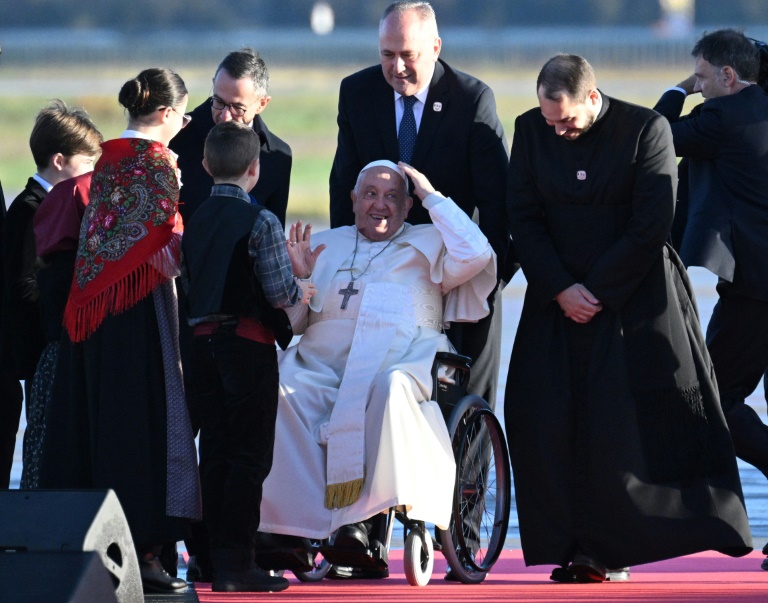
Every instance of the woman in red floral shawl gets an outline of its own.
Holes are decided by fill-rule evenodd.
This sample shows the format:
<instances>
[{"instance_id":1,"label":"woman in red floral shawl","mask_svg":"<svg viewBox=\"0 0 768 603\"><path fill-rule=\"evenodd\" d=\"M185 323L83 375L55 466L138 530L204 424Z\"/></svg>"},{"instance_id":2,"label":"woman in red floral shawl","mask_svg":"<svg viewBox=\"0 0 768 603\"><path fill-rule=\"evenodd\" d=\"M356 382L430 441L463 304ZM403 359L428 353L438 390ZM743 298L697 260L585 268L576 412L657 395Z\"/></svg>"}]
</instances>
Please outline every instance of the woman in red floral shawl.
<instances>
[{"instance_id":1,"label":"woman in red floral shawl","mask_svg":"<svg viewBox=\"0 0 768 603\"><path fill-rule=\"evenodd\" d=\"M172 592L186 587L186 583L165 573L157 557L161 543L181 540L185 522L200 518L200 496L196 452L185 401L179 359L177 302L174 278L179 273L181 218L177 210L180 182L175 156L166 145L190 120L185 114L188 98L183 80L172 71L152 67L124 84L118 98L129 114L128 129L117 139L107 141L93 173L89 203L81 225L73 283L64 316L65 330L83 355L80 376L67 375L69 405L84 399L86 408L76 453L68 457L69 467L46 468L45 475L59 474L56 487L114 488L125 512L136 545L144 591Z\"/></svg>"}]
</instances>

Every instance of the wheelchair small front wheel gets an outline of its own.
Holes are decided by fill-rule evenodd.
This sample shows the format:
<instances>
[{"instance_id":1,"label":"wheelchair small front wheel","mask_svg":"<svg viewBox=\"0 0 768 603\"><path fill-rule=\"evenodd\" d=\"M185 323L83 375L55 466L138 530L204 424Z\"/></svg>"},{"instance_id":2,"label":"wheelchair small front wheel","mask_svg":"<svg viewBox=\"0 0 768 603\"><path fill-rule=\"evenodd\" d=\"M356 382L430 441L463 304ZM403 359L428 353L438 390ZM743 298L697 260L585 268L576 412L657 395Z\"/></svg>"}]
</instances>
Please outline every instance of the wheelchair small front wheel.
<instances>
[{"instance_id":1,"label":"wheelchair small front wheel","mask_svg":"<svg viewBox=\"0 0 768 603\"><path fill-rule=\"evenodd\" d=\"M427 533L424 527L411 530L406 537L404 551L404 570L407 581L412 586L426 586L430 579L433 571L434 559L434 552L431 535Z\"/></svg>"}]
</instances>

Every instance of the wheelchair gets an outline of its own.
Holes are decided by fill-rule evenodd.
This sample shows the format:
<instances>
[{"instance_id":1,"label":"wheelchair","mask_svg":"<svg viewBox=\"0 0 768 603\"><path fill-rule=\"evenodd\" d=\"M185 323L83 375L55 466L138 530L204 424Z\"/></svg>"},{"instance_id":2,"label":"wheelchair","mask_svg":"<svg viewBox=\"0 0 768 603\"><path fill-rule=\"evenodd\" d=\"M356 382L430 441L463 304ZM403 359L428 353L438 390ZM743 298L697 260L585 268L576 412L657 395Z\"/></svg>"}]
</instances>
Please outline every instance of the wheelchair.
<instances>
[{"instance_id":1,"label":"wheelchair","mask_svg":"<svg viewBox=\"0 0 768 603\"><path fill-rule=\"evenodd\" d=\"M509 459L504 433L490 406L480 396L466 394L470 371L471 358L453 353L439 351L432 366L433 395L443 414L451 439L456 465L456 475L450 524L446 530L435 528L434 539L424 522L411 520L403 510L390 508L372 547L365 550L342 550L334 546L334 535L323 541L308 541L304 548L273 555L266 551L257 557L257 563L266 570L291 569L301 582L322 581L335 564L338 570L345 566L383 570L388 567L388 554L396 519L403 525L404 569L408 583L414 586L425 586L431 578L436 549L446 558L453 579L466 584L480 583L484 580L502 551L507 531L511 500L511 483Z\"/></svg>"}]
</instances>

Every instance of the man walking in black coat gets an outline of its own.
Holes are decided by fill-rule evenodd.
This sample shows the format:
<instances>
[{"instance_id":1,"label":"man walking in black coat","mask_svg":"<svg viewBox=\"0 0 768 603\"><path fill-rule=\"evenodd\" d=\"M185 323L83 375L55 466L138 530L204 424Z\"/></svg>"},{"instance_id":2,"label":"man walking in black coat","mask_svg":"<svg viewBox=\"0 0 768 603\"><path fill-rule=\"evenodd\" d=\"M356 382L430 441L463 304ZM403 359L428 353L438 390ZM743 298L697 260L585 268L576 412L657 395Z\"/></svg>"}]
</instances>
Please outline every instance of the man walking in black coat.
<instances>
[{"instance_id":1,"label":"man walking in black coat","mask_svg":"<svg viewBox=\"0 0 768 603\"><path fill-rule=\"evenodd\" d=\"M385 158L394 161L406 161L424 174L436 188L452 198L469 216L476 215L480 228L496 251L501 279L508 282L510 275L501 274L509 244L505 207L505 176L508 159L506 139L496 112L495 99L491 89L476 78L455 70L439 58L442 45L433 8L428 2L413 0L393 3L386 8L379 23L379 49L381 64L369 67L344 79L340 86L338 121L338 144L330 177L330 214L332 227L354 224L350 192L362 167L372 161ZM447 334L459 351L474 358L470 391L484 397L493 406L495 402L500 352L501 314L499 310L478 323L452 325ZM409 216L409 224L430 223L428 211L416 200Z\"/></svg>"},{"instance_id":2,"label":"man walking in black coat","mask_svg":"<svg viewBox=\"0 0 768 603\"><path fill-rule=\"evenodd\" d=\"M707 329L707 344L714 366L722 405L737 455L756 467L768 477L768 428L745 400L757 387L768 366L768 95L756 84L760 63L758 51L753 42L738 31L726 29L704 35L694 46L695 70L693 75L665 93L654 108L670 121L677 156L688 158L688 210L679 253L685 265L703 266L718 275L718 299ZM706 99L699 111L680 117L686 96L697 91Z\"/></svg>"}]
</instances>

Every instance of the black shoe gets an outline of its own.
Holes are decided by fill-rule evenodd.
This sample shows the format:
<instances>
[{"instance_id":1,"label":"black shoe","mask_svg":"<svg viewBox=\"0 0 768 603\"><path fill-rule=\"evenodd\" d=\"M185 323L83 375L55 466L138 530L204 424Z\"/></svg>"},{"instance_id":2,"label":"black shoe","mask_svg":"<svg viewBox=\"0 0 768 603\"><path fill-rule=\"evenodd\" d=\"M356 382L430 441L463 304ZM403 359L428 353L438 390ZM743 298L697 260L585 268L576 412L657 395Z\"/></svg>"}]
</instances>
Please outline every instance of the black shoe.
<instances>
[{"instance_id":1,"label":"black shoe","mask_svg":"<svg viewBox=\"0 0 768 603\"><path fill-rule=\"evenodd\" d=\"M381 579L389 577L388 567L367 567L363 568L332 565L332 566L325 578L341 580L350 579Z\"/></svg>"},{"instance_id":2,"label":"black shoe","mask_svg":"<svg viewBox=\"0 0 768 603\"><path fill-rule=\"evenodd\" d=\"M574 558L573 562L566 567L558 567L553 570L550 579L557 582L564 583L598 583L606 580L607 570L603 564L579 552ZM617 576L615 581L620 581L619 573L626 570L626 580L628 580L629 568L623 568L620 570L614 570Z\"/></svg>"},{"instance_id":3,"label":"black shoe","mask_svg":"<svg viewBox=\"0 0 768 603\"><path fill-rule=\"evenodd\" d=\"M452 566L447 566L446 573L444 576L444 580L449 581L458 582L462 581L460 577L457 572L453 570ZM463 560L463 565L466 572L470 574L475 574L479 572L475 567L471 566L467 560ZM435 542L433 539L433 546L435 549ZM475 554L473 553L473 559Z\"/></svg>"},{"instance_id":4,"label":"black shoe","mask_svg":"<svg viewBox=\"0 0 768 603\"><path fill-rule=\"evenodd\" d=\"M363 523L356 523L342 526L337 532L333 545L335 547L344 548L359 549L363 550L368 549L370 544L367 530Z\"/></svg>"},{"instance_id":5,"label":"black shoe","mask_svg":"<svg viewBox=\"0 0 768 603\"><path fill-rule=\"evenodd\" d=\"M454 582L462 582L461 578L449 565L444 576L444 580ZM479 572L475 569L465 565L467 573L479 575Z\"/></svg>"},{"instance_id":6,"label":"black shoe","mask_svg":"<svg viewBox=\"0 0 768 603\"><path fill-rule=\"evenodd\" d=\"M314 558L312 545L309 539L301 537L262 532L257 532L254 542L255 547L254 558L256 565L265 570L290 570L294 572L310 572L314 566Z\"/></svg>"},{"instance_id":7,"label":"black shoe","mask_svg":"<svg viewBox=\"0 0 768 603\"><path fill-rule=\"evenodd\" d=\"M187 588L187 582L179 578L171 577L163 568L157 556L149 558L140 558L139 563L140 575L144 592L165 593L173 593L178 592Z\"/></svg>"},{"instance_id":8,"label":"black shoe","mask_svg":"<svg viewBox=\"0 0 768 603\"><path fill-rule=\"evenodd\" d=\"M561 583L573 583L577 582L575 574L571 570L570 565L566 567L558 567L554 568L550 576L550 580Z\"/></svg>"},{"instance_id":9,"label":"black shoe","mask_svg":"<svg viewBox=\"0 0 768 603\"><path fill-rule=\"evenodd\" d=\"M212 568L208 567L204 567L204 565L198 562L198 557L195 555L191 555L187 563L187 570L186 577L188 582L195 582L212 583L214 579L214 573Z\"/></svg>"},{"instance_id":10,"label":"black shoe","mask_svg":"<svg viewBox=\"0 0 768 603\"><path fill-rule=\"evenodd\" d=\"M277 592L282 591L288 588L289 584L288 580L282 577L272 576L267 573L259 567L254 566L246 570L219 570L212 584L211 589L214 592Z\"/></svg>"},{"instance_id":11,"label":"black shoe","mask_svg":"<svg viewBox=\"0 0 768 603\"><path fill-rule=\"evenodd\" d=\"M575 575L577 582L584 583L590 583L603 582L606 578L606 569L604 565L598 561L581 553L577 553L573 561L569 567L569 571Z\"/></svg>"}]
</instances>

